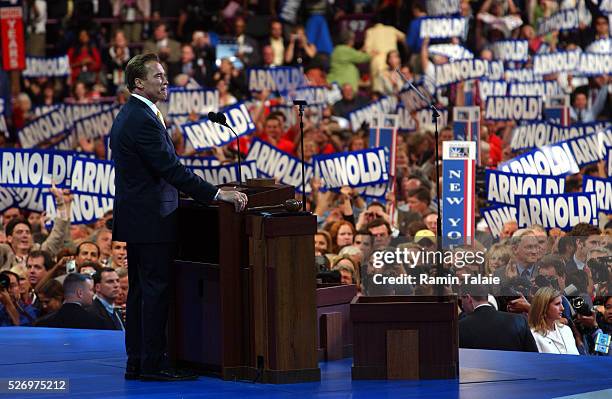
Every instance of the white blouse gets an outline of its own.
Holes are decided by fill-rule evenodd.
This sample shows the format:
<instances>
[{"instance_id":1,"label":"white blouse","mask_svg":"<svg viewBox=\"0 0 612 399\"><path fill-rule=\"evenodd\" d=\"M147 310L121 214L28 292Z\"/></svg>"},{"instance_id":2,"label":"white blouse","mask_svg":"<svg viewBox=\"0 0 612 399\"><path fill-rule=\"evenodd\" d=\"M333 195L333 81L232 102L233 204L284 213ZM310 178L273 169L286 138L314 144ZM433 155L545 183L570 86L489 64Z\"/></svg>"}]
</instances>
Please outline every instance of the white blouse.
<instances>
[{"instance_id":1,"label":"white blouse","mask_svg":"<svg viewBox=\"0 0 612 399\"><path fill-rule=\"evenodd\" d=\"M531 328L532 336L533 334L539 353L569 354L572 355L579 355L571 329L563 324L555 323L554 330L548 331L545 335L532 329Z\"/></svg>"}]
</instances>

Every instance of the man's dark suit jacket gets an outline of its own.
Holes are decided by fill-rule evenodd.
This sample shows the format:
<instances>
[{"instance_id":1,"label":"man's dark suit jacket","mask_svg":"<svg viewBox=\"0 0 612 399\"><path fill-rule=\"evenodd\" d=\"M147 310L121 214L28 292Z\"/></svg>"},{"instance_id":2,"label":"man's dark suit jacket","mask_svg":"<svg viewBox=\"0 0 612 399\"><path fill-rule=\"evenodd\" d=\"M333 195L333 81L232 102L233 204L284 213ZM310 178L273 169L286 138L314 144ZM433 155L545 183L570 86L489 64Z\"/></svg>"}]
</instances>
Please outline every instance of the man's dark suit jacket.
<instances>
[{"instance_id":1,"label":"man's dark suit jacket","mask_svg":"<svg viewBox=\"0 0 612 399\"><path fill-rule=\"evenodd\" d=\"M85 310L81 305L74 303L65 303L59 310L40 319L35 324L35 326L40 327L68 328L85 329L109 329L102 318Z\"/></svg>"},{"instance_id":2,"label":"man's dark suit jacket","mask_svg":"<svg viewBox=\"0 0 612 399\"><path fill-rule=\"evenodd\" d=\"M459 321L459 344L461 348L483 349L517 351L538 352L537 346L526 321L522 316L505 312L498 311L491 306L482 306L475 309L472 313L467 315Z\"/></svg>"},{"instance_id":3,"label":"man's dark suit jacket","mask_svg":"<svg viewBox=\"0 0 612 399\"><path fill-rule=\"evenodd\" d=\"M102 303L98 298L95 298L92 303L92 305L86 308L87 311L95 315L104 320L105 325L106 329L122 330L121 326L116 323L106 309Z\"/></svg>"},{"instance_id":4,"label":"man's dark suit jacket","mask_svg":"<svg viewBox=\"0 0 612 399\"><path fill-rule=\"evenodd\" d=\"M130 243L176 242L178 197L177 188L200 202L207 203L212 201L217 191L216 187L204 181L181 164L169 136L161 122L148 105L132 96L119 112L110 133L110 143L115 164L115 193L113 223L113 239Z\"/></svg>"}]
</instances>

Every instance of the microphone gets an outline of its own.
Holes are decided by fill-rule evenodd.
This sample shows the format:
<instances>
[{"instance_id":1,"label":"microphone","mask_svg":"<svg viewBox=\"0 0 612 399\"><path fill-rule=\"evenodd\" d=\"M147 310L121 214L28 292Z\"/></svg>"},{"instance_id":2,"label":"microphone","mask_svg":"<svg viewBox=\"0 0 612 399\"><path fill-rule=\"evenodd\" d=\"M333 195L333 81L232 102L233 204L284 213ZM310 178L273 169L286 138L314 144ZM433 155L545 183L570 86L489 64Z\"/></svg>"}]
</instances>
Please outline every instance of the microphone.
<instances>
[{"instance_id":1,"label":"microphone","mask_svg":"<svg viewBox=\"0 0 612 399\"><path fill-rule=\"evenodd\" d=\"M246 209L249 211L265 211L277 209L283 209L288 212L298 212L302 206L302 202L298 200L294 199L286 199L283 204L271 205L254 207Z\"/></svg>"},{"instance_id":2,"label":"microphone","mask_svg":"<svg viewBox=\"0 0 612 399\"><path fill-rule=\"evenodd\" d=\"M217 113L213 111L209 111L211 112L208 112L208 119L213 122L218 124Z\"/></svg>"},{"instance_id":3,"label":"microphone","mask_svg":"<svg viewBox=\"0 0 612 399\"><path fill-rule=\"evenodd\" d=\"M233 133L236 138L237 142L238 150L238 173L239 185L242 185L241 164L240 155L240 145L239 138L235 131L234 131L232 127L227 124L227 120L225 116L222 112L218 112L210 111L208 114L208 119L214 123L218 124L227 128Z\"/></svg>"},{"instance_id":4,"label":"microphone","mask_svg":"<svg viewBox=\"0 0 612 399\"><path fill-rule=\"evenodd\" d=\"M303 211L306 212L306 198L305 175L304 147L304 124L303 122L304 108L307 104L307 100L295 99L293 101L293 105L298 107L300 123L300 132L301 154L302 180L302 201Z\"/></svg>"}]
</instances>

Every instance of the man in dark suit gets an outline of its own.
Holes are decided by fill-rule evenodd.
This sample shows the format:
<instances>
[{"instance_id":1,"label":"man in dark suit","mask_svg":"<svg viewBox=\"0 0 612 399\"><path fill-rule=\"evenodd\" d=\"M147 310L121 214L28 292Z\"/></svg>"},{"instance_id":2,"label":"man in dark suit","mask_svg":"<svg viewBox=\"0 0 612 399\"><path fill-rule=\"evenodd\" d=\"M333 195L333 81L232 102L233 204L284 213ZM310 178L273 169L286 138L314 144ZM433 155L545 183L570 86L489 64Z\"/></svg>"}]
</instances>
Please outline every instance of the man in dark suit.
<instances>
[{"instance_id":1,"label":"man in dark suit","mask_svg":"<svg viewBox=\"0 0 612 399\"><path fill-rule=\"evenodd\" d=\"M525 318L517 314L498 311L488 302L488 287L484 285L464 285L462 289L462 308L466 315L459 320L459 344L461 348L538 352L535 341Z\"/></svg>"},{"instance_id":2,"label":"man in dark suit","mask_svg":"<svg viewBox=\"0 0 612 399\"><path fill-rule=\"evenodd\" d=\"M168 82L166 74L156 55L149 53L133 57L128 63L126 70L126 79L128 88L132 94L115 119L110 135L112 155L115 165L115 199L114 206L113 239L126 242L128 247L129 281L126 327L126 349L128 357L125 378L130 379L172 381L198 378L193 374L169 369L167 363L165 334L170 298L169 284L171 280L170 265L173 260L177 235L178 189L206 205L214 200L233 203L237 212L243 210L247 202L246 194L236 191L223 191L202 180L181 164L168 134L161 114L155 104L166 99Z\"/></svg>"},{"instance_id":3,"label":"man in dark suit","mask_svg":"<svg viewBox=\"0 0 612 399\"><path fill-rule=\"evenodd\" d=\"M83 274L71 273L64 280L63 286L64 292L64 302L62 306L59 310L40 319L34 325L38 327L73 328L84 329L107 329L104 320L99 316L88 312L84 307L91 306L94 294L92 280L87 276Z\"/></svg>"},{"instance_id":4,"label":"man in dark suit","mask_svg":"<svg viewBox=\"0 0 612 399\"><path fill-rule=\"evenodd\" d=\"M111 268L107 267L101 269L101 271L94 274L93 279L95 296L91 306L87 309L89 312L98 316L104 320L107 329L120 330L124 330L124 326L120 316L114 306L115 300L119 294L119 277L116 271Z\"/></svg>"}]
</instances>

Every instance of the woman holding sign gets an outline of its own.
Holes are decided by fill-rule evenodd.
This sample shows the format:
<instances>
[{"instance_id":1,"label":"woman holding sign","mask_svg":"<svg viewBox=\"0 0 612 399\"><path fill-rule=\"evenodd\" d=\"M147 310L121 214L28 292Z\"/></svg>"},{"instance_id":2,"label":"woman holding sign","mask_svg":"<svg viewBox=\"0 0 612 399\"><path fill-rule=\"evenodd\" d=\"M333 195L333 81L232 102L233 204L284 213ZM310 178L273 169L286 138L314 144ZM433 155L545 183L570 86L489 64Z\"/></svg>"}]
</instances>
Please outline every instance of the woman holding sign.
<instances>
[{"instance_id":1,"label":"woman holding sign","mask_svg":"<svg viewBox=\"0 0 612 399\"><path fill-rule=\"evenodd\" d=\"M113 240L128 242L129 286L127 305L126 332L126 350L128 356L125 379L168 381L196 379L196 374L169 369L168 364L165 332L170 300L170 265L174 258L177 236L178 214L178 189L197 200L206 204L215 200L233 203L237 212L246 208L247 200L246 194L236 191L222 191L200 178L180 163L156 102L167 99L168 87L167 76L156 54L150 53L133 57L128 63L126 70L127 85L131 95L127 103L122 107L113 124L110 135L110 144L115 165L115 197L113 227Z\"/></svg>"}]
</instances>

